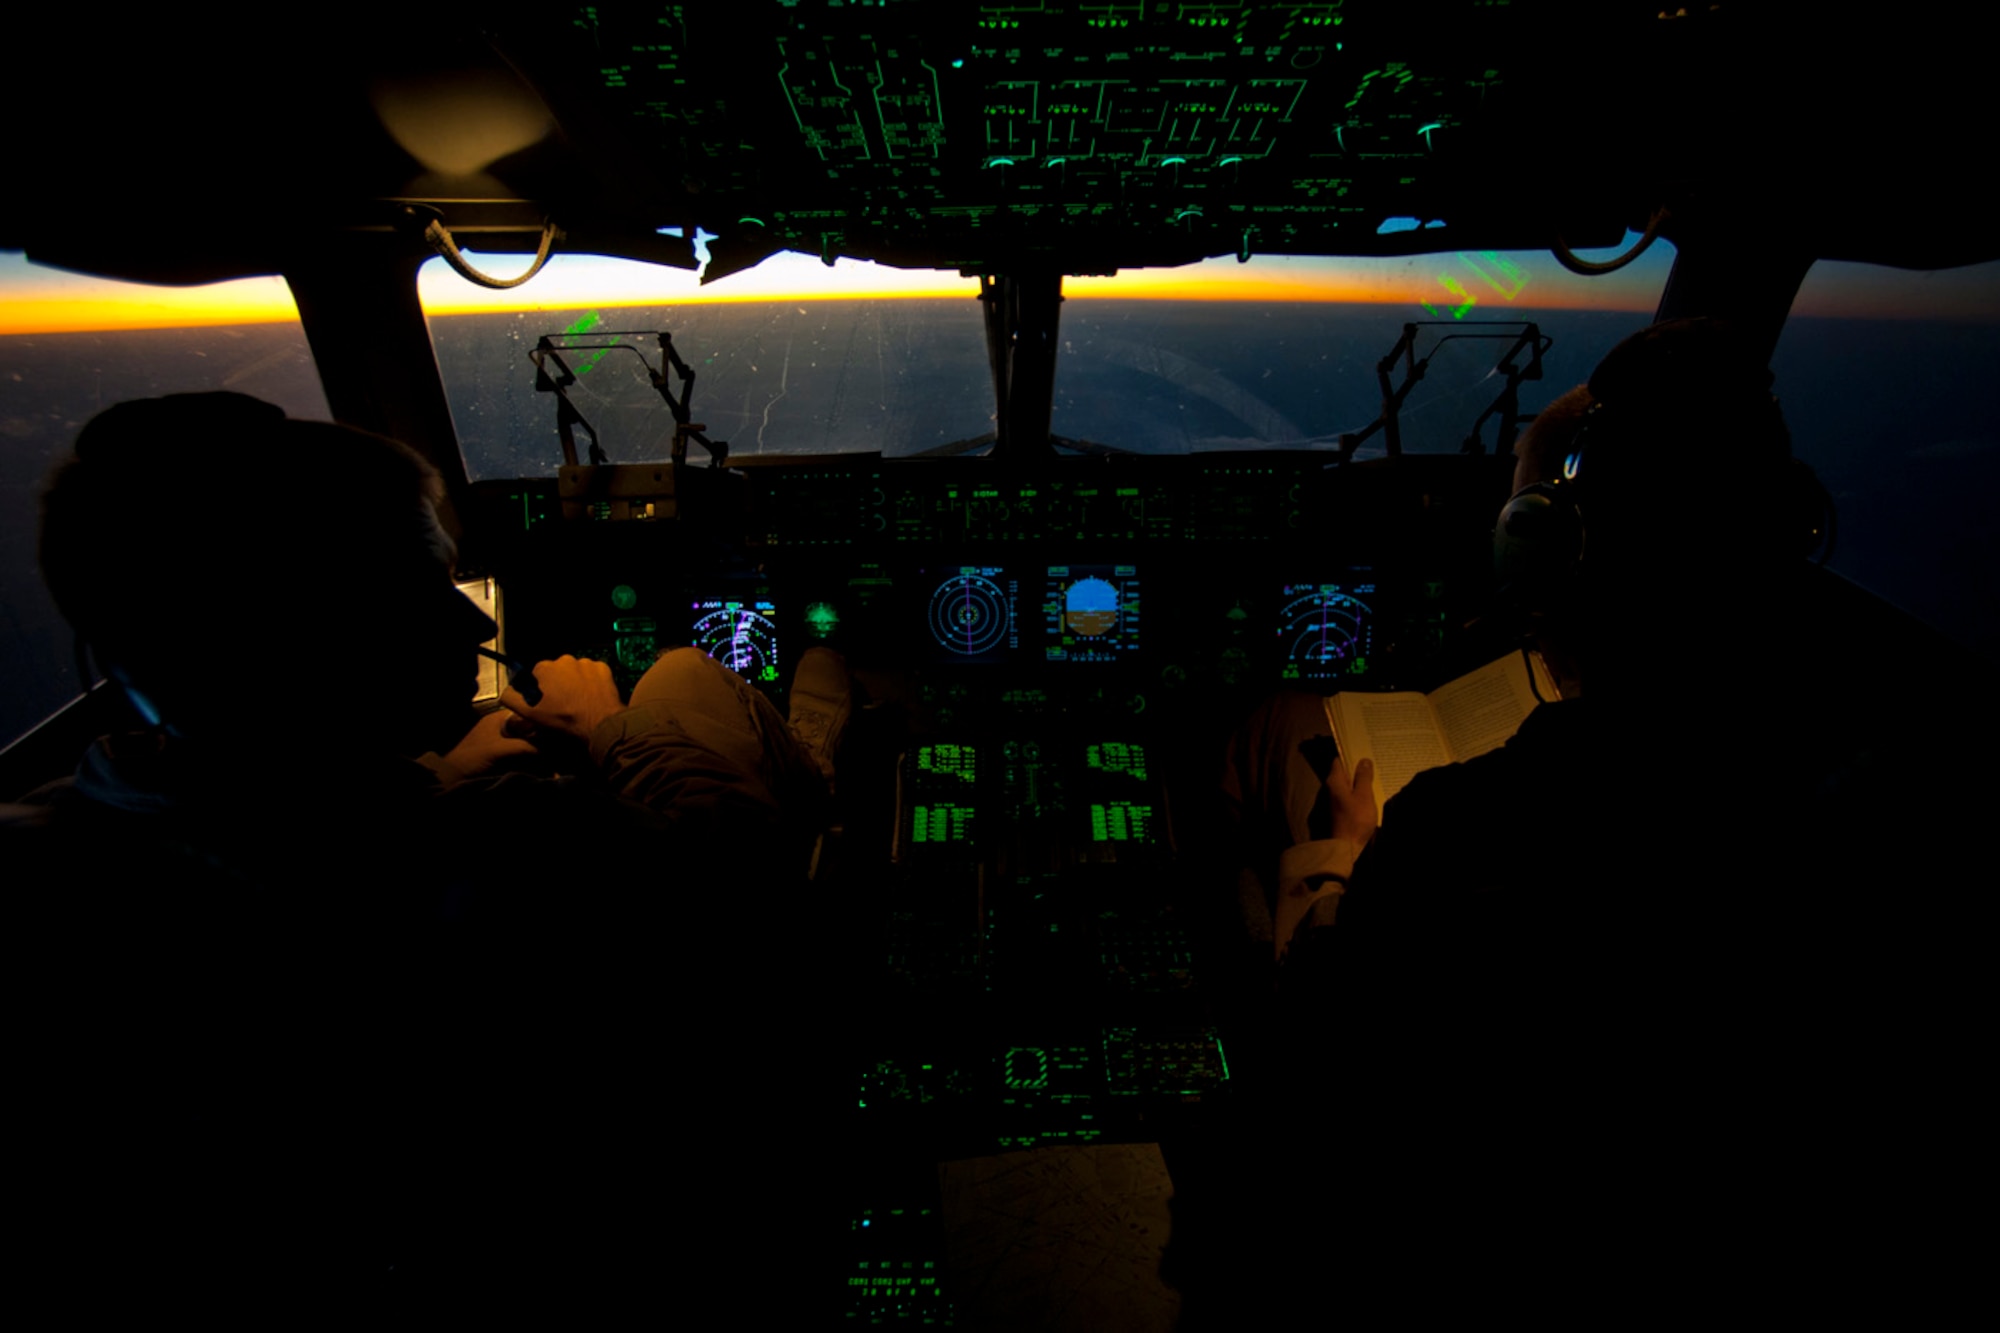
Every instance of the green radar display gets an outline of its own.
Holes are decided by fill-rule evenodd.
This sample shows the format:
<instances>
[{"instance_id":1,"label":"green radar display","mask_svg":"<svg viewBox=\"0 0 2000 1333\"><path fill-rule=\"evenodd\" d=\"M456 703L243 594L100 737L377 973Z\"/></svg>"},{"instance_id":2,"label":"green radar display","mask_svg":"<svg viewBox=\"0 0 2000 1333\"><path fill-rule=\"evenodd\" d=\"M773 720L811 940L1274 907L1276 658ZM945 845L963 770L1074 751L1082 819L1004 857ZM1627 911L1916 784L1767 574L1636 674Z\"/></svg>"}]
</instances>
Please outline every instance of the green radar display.
<instances>
[{"instance_id":1,"label":"green radar display","mask_svg":"<svg viewBox=\"0 0 2000 1333\"><path fill-rule=\"evenodd\" d=\"M1362 674L1367 669L1372 647L1374 582L1349 582L1335 583L1298 583L1283 586L1279 633L1285 645L1285 678L1319 682Z\"/></svg>"},{"instance_id":2,"label":"green radar display","mask_svg":"<svg viewBox=\"0 0 2000 1333\"><path fill-rule=\"evenodd\" d=\"M768 599L707 598L692 603L694 618L692 636L695 646L747 680L775 681L778 663L774 604Z\"/></svg>"}]
</instances>

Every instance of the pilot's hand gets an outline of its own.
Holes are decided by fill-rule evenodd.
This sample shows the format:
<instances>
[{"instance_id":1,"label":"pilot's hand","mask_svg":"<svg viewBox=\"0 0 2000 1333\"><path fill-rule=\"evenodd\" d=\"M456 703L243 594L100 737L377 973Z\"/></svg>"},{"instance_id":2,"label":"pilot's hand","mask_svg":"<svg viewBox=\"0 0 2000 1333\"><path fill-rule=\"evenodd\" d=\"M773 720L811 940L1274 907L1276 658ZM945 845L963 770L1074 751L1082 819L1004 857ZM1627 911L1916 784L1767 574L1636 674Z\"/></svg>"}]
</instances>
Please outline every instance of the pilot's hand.
<instances>
[{"instance_id":1,"label":"pilot's hand","mask_svg":"<svg viewBox=\"0 0 2000 1333\"><path fill-rule=\"evenodd\" d=\"M459 742L433 765L443 785L449 787L485 772L503 760L538 753L534 744L508 728L519 721L510 712L498 711L484 715Z\"/></svg>"},{"instance_id":2,"label":"pilot's hand","mask_svg":"<svg viewBox=\"0 0 2000 1333\"><path fill-rule=\"evenodd\" d=\"M1376 833L1379 818L1374 789L1374 763L1365 757L1356 764L1351 780L1344 760L1335 759L1325 782L1332 808L1332 838L1350 840L1365 847Z\"/></svg>"},{"instance_id":3,"label":"pilot's hand","mask_svg":"<svg viewBox=\"0 0 2000 1333\"><path fill-rule=\"evenodd\" d=\"M607 663L565 655L555 660L537 662L532 669L542 697L537 704L530 706L522 695L511 687L502 693L500 703L539 732L560 732L586 742L599 723L625 708Z\"/></svg>"}]
</instances>

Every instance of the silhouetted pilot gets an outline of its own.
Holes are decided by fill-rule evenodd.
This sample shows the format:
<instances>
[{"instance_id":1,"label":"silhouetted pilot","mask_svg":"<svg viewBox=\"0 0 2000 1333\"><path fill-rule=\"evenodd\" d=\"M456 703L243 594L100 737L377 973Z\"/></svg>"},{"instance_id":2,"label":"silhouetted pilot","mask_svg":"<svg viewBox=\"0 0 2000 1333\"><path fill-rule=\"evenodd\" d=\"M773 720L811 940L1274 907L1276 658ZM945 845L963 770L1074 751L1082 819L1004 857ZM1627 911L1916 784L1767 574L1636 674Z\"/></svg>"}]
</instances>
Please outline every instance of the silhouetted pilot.
<instances>
[{"instance_id":1,"label":"silhouetted pilot","mask_svg":"<svg viewBox=\"0 0 2000 1333\"><path fill-rule=\"evenodd\" d=\"M1502 580L1569 675L1564 701L1540 707L1501 751L1418 776L1389 802L1376 832L1372 792L1338 765L1324 785L1335 838L1310 853L1283 983L1291 1005L1280 1085L1266 1109L1265 1257L1287 1297L1324 1290L1333 1306L1423 1291L1598 1306L1646 1289L1706 1300L1730 1280L1797 1283L1808 1269L1765 1248L1770 1234L1809 1237L1855 1261L1856 1184L1835 1162L1860 1127L1849 1081L1855 1068L1886 1069L1889 1057L1854 1024L1859 988L1868 988L1866 888L1884 869L1888 826L1865 737L1849 724L1853 678L1805 557L1824 519L1825 497L1791 453L1766 370L1726 327L1695 319L1656 326L1626 340L1521 438L1515 494L1498 525ZM1242 788L1269 791L1269 765Z\"/></svg>"},{"instance_id":2,"label":"silhouetted pilot","mask_svg":"<svg viewBox=\"0 0 2000 1333\"><path fill-rule=\"evenodd\" d=\"M735 1236L794 1183L786 1160L705 1124L708 1146L693 1150L685 1126L706 1099L773 1098L839 1082L813 1074L825 1034L799 1030L824 1011L796 936L760 923L764 903L793 904L826 791L820 758L755 691L693 648L667 655L623 703L604 664L568 658L535 666L542 699L472 723L478 648L495 625L454 587L432 470L403 446L226 393L122 403L90 422L46 493L43 570L61 609L149 726L94 746L75 778L6 810L4 852L27 913L28 1057L17 1072L36 1160L21 1194L37 1220L31 1265L78 1309L199 1302L275 1314L356 1302L373 1311L439 1298L460 1311L556 1283L577 1300L623 1301L639 1290L663 1310L690 1263L735 1277L736 1251L681 1243L673 1209ZM488 771L567 738L578 778ZM835 740L845 701L827 690L814 735ZM770 972L746 994L742 959L752 949ZM798 1048L776 1063L764 1047L788 1034ZM764 1013L798 987L779 1026Z\"/></svg>"}]
</instances>

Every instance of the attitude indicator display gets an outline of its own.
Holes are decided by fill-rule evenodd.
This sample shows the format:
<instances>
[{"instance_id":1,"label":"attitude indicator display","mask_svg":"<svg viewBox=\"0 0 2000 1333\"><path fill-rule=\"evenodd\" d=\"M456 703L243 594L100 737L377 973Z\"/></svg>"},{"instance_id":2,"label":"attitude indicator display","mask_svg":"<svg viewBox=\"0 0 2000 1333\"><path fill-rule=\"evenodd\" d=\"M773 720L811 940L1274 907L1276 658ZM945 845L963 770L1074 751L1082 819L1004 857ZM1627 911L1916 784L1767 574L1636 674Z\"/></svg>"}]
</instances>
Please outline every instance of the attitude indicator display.
<instances>
[{"instance_id":1,"label":"attitude indicator display","mask_svg":"<svg viewBox=\"0 0 2000 1333\"><path fill-rule=\"evenodd\" d=\"M965 566L936 586L930 600L928 626L933 639L958 661L999 661L1020 645L1017 619L1018 581L1007 577L1004 568Z\"/></svg>"},{"instance_id":2,"label":"attitude indicator display","mask_svg":"<svg viewBox=\"0 0 2000 1333\"><path fill-rule=\"evenodd\" d=\"M694 621L690 635L695 646L748 681L774 683L778 677L778 656L774 602L767 599L707 598L692 602Z\"/></svg>"},{"instance_id":3,"label":"attitude indicator display","mask_svg":"<svg viewBox=\"0 0 2000 1333\"><path fill-rule=\"evenodd\" d=\"M1373 582L1291 583L1282 588L1282 609L1278 630L1285 652L1283 675L1286 680L1325 681L1365 674L1372 654L1373 609L1371 603L1376 590Z\"/></svg>"},{"instance_id":4,"label":"attitude indicator display","mask_svg":"<svg viewBox=\"0 0 2000 1333\"><path fill-rule=\"evenodd\" d=\"M1134 565L1050 565L1043 603L1046 659L1050 661L1119 661L1128 657L1139 649L1141 627L1139 575Z\"/></svg>"}]
</instances>

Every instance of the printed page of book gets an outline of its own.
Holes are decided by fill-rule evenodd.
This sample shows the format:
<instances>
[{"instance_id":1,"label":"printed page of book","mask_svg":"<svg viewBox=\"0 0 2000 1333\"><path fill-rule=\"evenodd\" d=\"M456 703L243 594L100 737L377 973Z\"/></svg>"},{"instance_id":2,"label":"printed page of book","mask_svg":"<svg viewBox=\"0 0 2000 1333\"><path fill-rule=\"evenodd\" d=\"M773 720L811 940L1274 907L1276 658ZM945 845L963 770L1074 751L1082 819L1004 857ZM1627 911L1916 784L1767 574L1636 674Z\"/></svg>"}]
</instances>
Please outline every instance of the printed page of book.
<instances>
[{"instance_id":1,"label":"printed page of book","mask_svg":"<svg viewBox=\"0 0 2000 1333\"><path fill-rule=\"evenodd\" d=\"M1417 773L1452 761L1429 699L1415 692L1369 693L1347 691L1325 699L1325 708L1344 762L1350 772L1361 758L1373 758L1376 768L1374 783L1379 819L1383 805Z\"/></svg>"},{"instance_id":2,"label":"printed page of book","mask_svg":"<svg viewBox=\"0 0 2000 1333\"><path fill-rule=\"evenodd\" d=\"M1435 711L1437 722L1455 760L1463 761L1497 748L1510 739L1537 703L1521 653L1512 653L1432 691L1428 697ZM1537 683L1546 699L1555 697L1554 687L1537 659Z\"/></svg>"}]
</instances>

